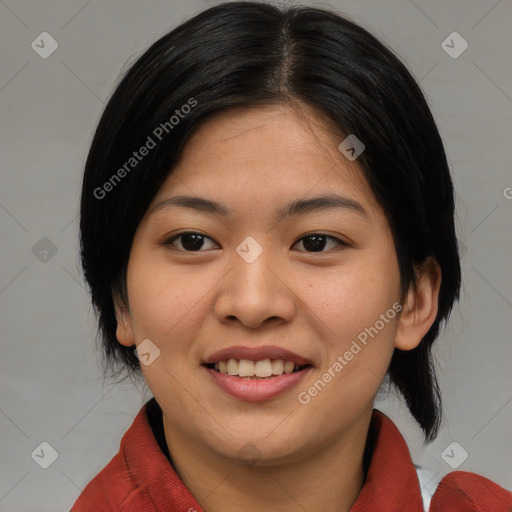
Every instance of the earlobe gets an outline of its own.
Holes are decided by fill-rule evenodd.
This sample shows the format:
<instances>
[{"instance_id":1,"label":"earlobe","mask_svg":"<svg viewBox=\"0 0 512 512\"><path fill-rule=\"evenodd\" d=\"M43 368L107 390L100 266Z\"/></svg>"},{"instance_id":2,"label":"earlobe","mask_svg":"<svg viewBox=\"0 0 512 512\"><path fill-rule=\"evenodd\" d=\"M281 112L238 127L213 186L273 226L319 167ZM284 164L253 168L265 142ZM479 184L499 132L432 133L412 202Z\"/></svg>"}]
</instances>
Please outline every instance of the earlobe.
<instances>
[{"instance_id":1,"label":"earlobe","mask_svg":"<svg viewBox=\"0 0 512 512\"><path fill-rule=\"evenodd\" d=\"M131 316L128 307L124 303L124 302L119 296L115 295L113 299L116 319L117 323L116 336L119 342L120 343L125 346L132 346L135 344L131 319Z\"/></svg>"},{"instance_id":2,"label":"earlobe","mask_svg":"<svg viewBox=\"0 0 512 512\"><path fill-rule=\"evenodd\" d=\"M397 329L395 340L395 348L402 350L411 350L417 347L436 319L438 308L438 302L441 279L441 270L438 263L434 259L429 257L421 266L416 269L416 287L411 286L406 296Z\"/></svg>"}]
</instances>

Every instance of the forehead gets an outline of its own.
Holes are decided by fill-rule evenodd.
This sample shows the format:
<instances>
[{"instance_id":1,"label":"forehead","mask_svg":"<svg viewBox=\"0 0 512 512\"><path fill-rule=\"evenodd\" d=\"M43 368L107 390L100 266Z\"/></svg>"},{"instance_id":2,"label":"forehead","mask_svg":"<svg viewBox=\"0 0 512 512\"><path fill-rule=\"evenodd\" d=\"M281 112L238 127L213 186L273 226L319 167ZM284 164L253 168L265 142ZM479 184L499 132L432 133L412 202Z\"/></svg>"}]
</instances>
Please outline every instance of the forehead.
<instances>
[{"instance_id":1,"label":"forehead","mask_svg":"<svg viewBox=\"0 0 512 512\"><path fill-rule=\"evenodd\" d=\"M152 203L156 203L172 193L183 193L207 196L228 204L244 201L258 200L260 206L265 202L280 202L285 197L293 198L336 190L344 195L357 196L357 200L364 203L367 210L379 208L357 161L349 162L337 148L345 137L333 122L311 108L301 104L293 107L286 105L230 109L213 116L201 124L187 142L178 164L170 174Z\"/></svg>"}]
</instances>

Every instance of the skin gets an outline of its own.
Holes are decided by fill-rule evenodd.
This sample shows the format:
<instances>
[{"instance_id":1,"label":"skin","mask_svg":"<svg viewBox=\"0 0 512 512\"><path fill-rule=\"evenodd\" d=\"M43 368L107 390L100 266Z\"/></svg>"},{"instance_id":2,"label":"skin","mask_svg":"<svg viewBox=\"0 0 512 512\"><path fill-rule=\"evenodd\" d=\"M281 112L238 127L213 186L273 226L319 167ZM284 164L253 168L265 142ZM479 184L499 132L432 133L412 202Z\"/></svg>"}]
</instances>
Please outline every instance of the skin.
<instances>
[{"instance_id":1,"label":"skin","mask_svg":"<svg viewBox=\"0 0 512 512\"><path fill-rule=\"evenodd\" d=\"M400 300L400 277L395 248L387 219L373 195L356 160L350 163L337 148L344 137L327 119L305 105L280 105L222 112L201 125L189 141L179 163L158 192L135 233L127 271L127 304L116 298L119 343L132 347L149 338L162 351L151 365L142 367L145 380L163 410L166 439L176 471L203 508L208 512L255 511L349 511L365 481L362 459L375 396L386 373L395 347L408 351L417 346L436 318L440 276L439 267L432 261L417 272L418 286L404 297L404 310L387 324L306 406L298 402L298 393L307 390L349 348L354 338ZM299 385L273 399L255 404L230 397L214 384L201 364L212 352L234 345L258 346L267 344L285 347L311 360L314 368ZM365 215L348 208L329 208L275 221L274 212L288 202L333 191L362 205ZM218 201L233 212L231 218L177 206L154 208L168 197L185 193ZM264 251L253 263L246 263L235 250L248 235L254 238ZM182 237L170 242L169 238L190 230L206 235L199 251L185 251ZM303 237L317 233L337 237L344 245L328 238L322 252L315 252ZM256 454L256 464L245 464L238 453L249 446Z\"/></svg>"}]
</instances>

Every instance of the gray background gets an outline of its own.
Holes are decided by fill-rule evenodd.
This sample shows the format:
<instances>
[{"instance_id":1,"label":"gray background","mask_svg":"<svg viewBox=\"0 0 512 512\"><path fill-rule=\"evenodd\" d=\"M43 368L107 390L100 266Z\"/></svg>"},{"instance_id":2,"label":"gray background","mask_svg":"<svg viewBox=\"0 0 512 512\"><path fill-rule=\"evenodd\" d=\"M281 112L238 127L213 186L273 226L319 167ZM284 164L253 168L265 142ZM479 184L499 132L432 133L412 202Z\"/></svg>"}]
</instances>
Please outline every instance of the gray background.
<instances>
[{"instance_id":1,"label":"gray background","mask_svg":"<svg viewBox=\"0 0 512 512\"><path fill-rule=\"evenodd\" d=\"M127 383L118 386L103 380L94 338L95 322L78 267L77 218L81 173L94 128L121 70L152 42L180 22L215 2L153 0L144 2L113 0L34 1L8 0L0 2L1 73L0 78L1 159L0 216L1 245L0 292L1 336L0 380L0 511L68 511L83 487L115 455L121 437L150 393ZM511 262L512 162L510 121L512 112L511 36L512 8L511 0L414 0L337 0L330 4L373 32L398 52L424 88L446 145L457 192L458 226L462 244L463 295L438 343L439 375L447 414L439 438L426 449L420 433L401 402L392 395L379 401L377 405L394 419L406 438L415 462L432 470L432 483L452 469L441 455L454 440L461 446L447 452L453 465L461 462L465 450L469 456L457 469L479 473L508 488L512 488L511 451L512 400L510 343L512 307ZM50 33L60 46L51 56L43 60L30 45L44 30ZM440 43L455 30L470 44L467 50L455 60L446 53ZM30 455L45 440L58 452L58 457L48 469L42 469Z\"/></svg>"}]
</instances>

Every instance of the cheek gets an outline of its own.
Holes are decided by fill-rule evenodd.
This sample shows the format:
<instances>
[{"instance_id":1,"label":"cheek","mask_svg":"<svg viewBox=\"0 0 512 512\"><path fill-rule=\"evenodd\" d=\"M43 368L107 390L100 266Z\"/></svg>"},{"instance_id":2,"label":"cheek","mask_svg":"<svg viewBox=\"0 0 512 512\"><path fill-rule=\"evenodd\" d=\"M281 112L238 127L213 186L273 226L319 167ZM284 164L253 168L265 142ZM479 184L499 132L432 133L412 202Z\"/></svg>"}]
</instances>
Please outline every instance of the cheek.
<instances>
[{"instance_id":1,"label":"cheek","mask_svg":"<svg viewBox=\"0 0 512 512\"><path fill-rule=\"evenodd\" d=\"M362 411L370 409L376 394L386 375L393 353L398 318L396 297L383 282L380 286L368 285L367 278L352 276L343 281L343 287L323 300L328 309L323 311L330 318L329 325L330 331L328 339L320 340L322 360L315 379L299 390L298 401L304 408L304 413L313 417L318 424L331 425L324 435L334 434L344 418L358 417ZM339 421L333 421L333 411L339 411Z\"/></svg>"},{"instance_id":2,"label":"cheek","mask_svg":"<svg viewBox=\"0 0 512 512\"><path fill-rule=\"evenodd\" d=\"M380 250L355 253L353 259L337 269L321 286L315 287L308 286L309 304L315 307L314 313L329 326L329 336L323 341L322 362L319 377L322 382L317 381L303 396L305 402L310 399L318 415L327 414L331 407L344 409L348 413L357 414L363 404L371 403L386 374L393 353L398 317L400 290L400 275L393 245L387 241L379 244Z\"/></svg>"},{"instance_id":3,"label":"cheek","mask_svg":"<svg viewBox=\"0 0 512 512\"><path fill-rule=\"evenodd\" d=\"M379 320L381 314L385 314L400 297L400 278L398 266L392 246L388 251L361 253L354 253L350 260L327 274L318 274L317 280L308 278L301 292L305 302L329 329L329 337L333 345L342 344L353 338Z\"/></svg>"},{"instance_id":4,"label":"cheek","mask_svg":"<svg viewBox=\"0 0 512 512\"><path fill-rule=\"evenodd\" d=\"M170 265L162 255L154 256L140 255L135 252L131 255L127 278L132 324L137 341L148 337L166 351L175 352L180 349L200 327L202 319L208 309L208 294L218 281L219 277L210 271L198 273L198 269L193 267L186 268Z\"/></svg>"}]
</instances>

